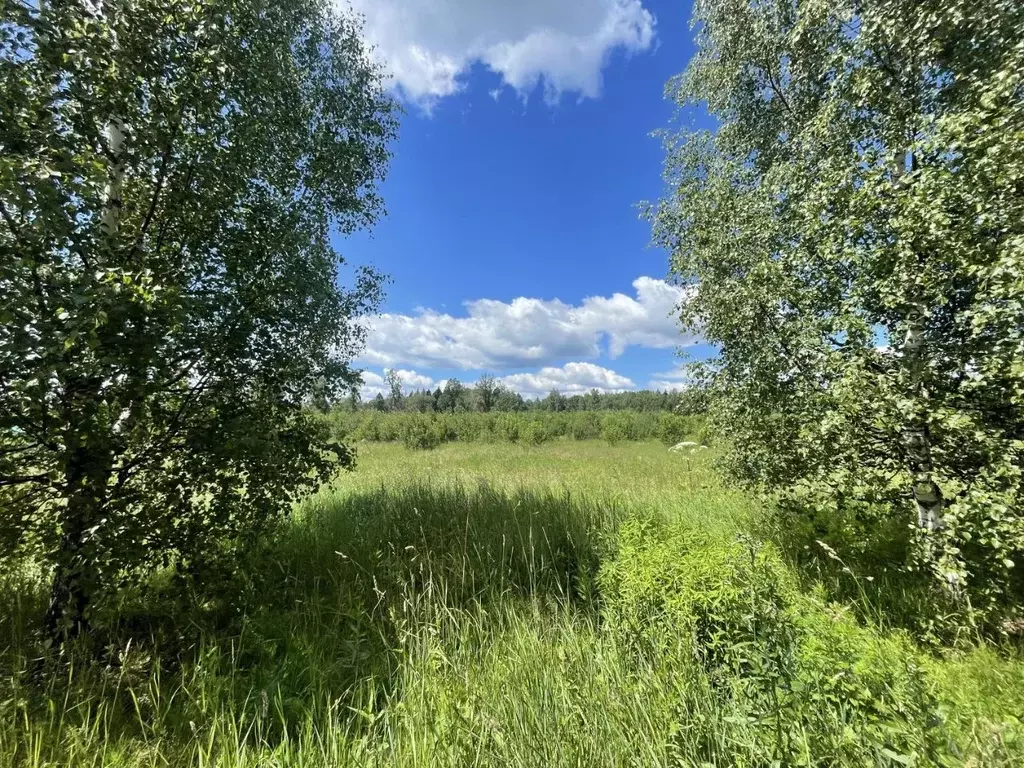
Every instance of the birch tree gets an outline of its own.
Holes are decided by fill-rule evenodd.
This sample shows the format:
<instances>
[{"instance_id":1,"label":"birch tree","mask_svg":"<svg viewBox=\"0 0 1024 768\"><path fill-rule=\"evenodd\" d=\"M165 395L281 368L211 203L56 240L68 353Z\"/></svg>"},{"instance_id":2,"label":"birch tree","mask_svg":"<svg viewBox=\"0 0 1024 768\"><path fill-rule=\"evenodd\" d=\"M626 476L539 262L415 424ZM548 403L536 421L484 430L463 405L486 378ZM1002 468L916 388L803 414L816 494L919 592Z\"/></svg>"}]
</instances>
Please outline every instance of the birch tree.
<instances>
[{"instance_id":1,"label":"birch tree","mask_svg":"<svg viewBox=\"0 0 1024 768\"><path fill-rule=\"evenodd\" d=\"M1011 0L897 2L893 0L700 0L693 11L700 49L685 73L670 82L666 94L680 106L680 124L665 133L667 195L651 212L656 242L669 249L674 276L697 289L681 309L682 323L717 345L720 352L700 373L712 390L716 426L732 447L729 464L736 477L780 493L800 510L840 509L861 520L899 519L916 530L919 557L957 594L975 594L975 605L997 603L1018 586L1014 566L1024 548L1022 463L1024 452L1024 114L1024 6ZM686 120L705 108L717 123L715 130L691 129Z\"/></svg>"},{"instance_id":2,"label":"birch tree","mask_svg":"<svg viewBox=\"0 0 1024 768\"><path fill-rule=\"evenodd\" d=\"M394 107L351 19L314 0L116 0L31 3L3 0L0 43L0 540L8 557L31 556L54 574L46 630L57 640L85 631L104 600L154 568L173 564L185 573L257 536L289 509L292 499L352 460L347 448L330 445L303 405L315 396L335 398L356 385L358 376L347 363L362 341L357 316L373 309L380 299L380 280L370 271L345 270L331 240L374 222L382 207L375 187L385 170L395 129Z\"/></svg>"},{"instance_id":3,"label":"birch tree","mask_svg":"<svg viewBox=\"0 0 1024 768\"><path fill-rule=\"evenodd\" d=\"M402 379L399 373L396 369L385 369L385 382L388 387L388 406L391 411L397 412L402 410L403 402L403 384Z\"/></svg>"}]
</instances>

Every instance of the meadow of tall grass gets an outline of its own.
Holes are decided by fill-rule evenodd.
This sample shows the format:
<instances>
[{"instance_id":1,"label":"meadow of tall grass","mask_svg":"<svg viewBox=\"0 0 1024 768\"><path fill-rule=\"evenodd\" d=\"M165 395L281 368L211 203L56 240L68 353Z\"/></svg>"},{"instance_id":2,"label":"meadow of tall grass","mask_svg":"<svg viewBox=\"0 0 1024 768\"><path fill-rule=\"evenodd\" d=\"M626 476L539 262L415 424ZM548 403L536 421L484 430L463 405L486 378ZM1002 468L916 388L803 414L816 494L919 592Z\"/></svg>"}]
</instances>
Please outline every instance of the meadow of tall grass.
<instances>
[{"instance_id":1,"label":"meadow of tall grass","mask_svg":"<svg viewBox=\"0 0 1024 768\"><path fill-rule=\"evenodd\" d=\"M484 442L451 443L415 452L397 443L362 444L358 468L304 503L266 546L206 593L183 594L168 578L125 596L89 659L39 665L33 624L45 592L28 564L4 574L0 602L0 766L519 766L1024 765L1024 662L1018 650L969 634L921 634L917 586L894 575L881 592L836 550L814 545L813 533L795 529L787 540L776 516L753 498L722 485L709 465L710 451L674 455L657 443L554 440L539 446Z\"/></svg>"}]
</instances>

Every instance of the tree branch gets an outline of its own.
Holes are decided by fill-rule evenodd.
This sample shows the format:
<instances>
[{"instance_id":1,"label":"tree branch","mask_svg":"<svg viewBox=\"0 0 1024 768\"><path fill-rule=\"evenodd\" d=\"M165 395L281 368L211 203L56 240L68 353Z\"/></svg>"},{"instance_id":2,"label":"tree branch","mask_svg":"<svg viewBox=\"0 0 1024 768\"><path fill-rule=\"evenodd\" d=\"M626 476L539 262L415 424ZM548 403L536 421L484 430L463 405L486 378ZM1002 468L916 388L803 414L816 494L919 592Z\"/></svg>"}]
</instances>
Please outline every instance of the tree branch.
<instances>
[{"instance_id":1,"label":"tree branch","mask_svg":"<svg viewBox=\"0 0 1024 768\"><path fill-rule=\"evenodd\" d=\"M24 239L18 226L2 201L0 201L0 213L17 242L21 245L24 245Z\"/></svg>"},{"instance_id":2,"label":"tree branch","mask_svg":"<svg viewBox=\"0 0 1024 768\"><path fill-rule=\"evenodd\" d=\"M48 474L42 473L31 475L16 475L0 476L0 487L7 487L31 483L41 484L51 488L54 485Z\"/></svg>"},{"instance_id":3,"label":"tree branch","mask_svg":"<svg viewBox=\"0 0 1024 768\"><path fill-rule=\"evenodd\" d=\"M197 393L207 388L205 382L209 379L208 375L203 377L198 384L190 389L182 404L172 418L167 428L159 439L153 442L132 460L113 470L117 475L116 489L120 490L130 478L135 470L140 466L156 451L164 449L178 433L183 415L187 412L194 401Z\"/></svg>"},{"instance_id":4,"label":"tree branch","mask_svg":"<svg viewBox=\"0 0 1024 768\"><path fill-rule=\"evenodd\" d=\"M136 241L135 250L139 249L148 232L160 197L163 191L167 176L167 170L179 128L181 118L179 114L179 119L174 123L170 137L161 158L158 176L148 210L145 216Z\"/></svg>"},{"instance_id":5,"label":"tree branch","mask_svg":"<svg viewBox=\"0 0 1024 768\"><path fill-rule=\"evenodd\" d=\"M796 119L796 114L792 108L788 100L782 92L781 85L776 79L770 67L765 66L764 71L772 91L781 102L792 118Z\"/></svg>"}]
</instances>

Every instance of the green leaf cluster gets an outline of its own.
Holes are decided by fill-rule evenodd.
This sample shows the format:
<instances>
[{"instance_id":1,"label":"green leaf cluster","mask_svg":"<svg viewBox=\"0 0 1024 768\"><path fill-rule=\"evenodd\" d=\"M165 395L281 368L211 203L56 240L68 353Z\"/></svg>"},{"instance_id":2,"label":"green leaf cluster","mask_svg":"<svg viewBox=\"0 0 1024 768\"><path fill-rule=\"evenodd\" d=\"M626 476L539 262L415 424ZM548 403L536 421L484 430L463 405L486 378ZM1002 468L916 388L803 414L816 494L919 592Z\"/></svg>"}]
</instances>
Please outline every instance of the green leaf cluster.
<instances>
[{"instance_id":1,"label":"green leaf cluster","mask_svg":"<svg viewBox=\"0 0 1024 768\"><path fill-rule=\"evenodd\" d=\"M703 0L694 6L699 50L686 72L670 82L666 93L686 112L704 106L718 123L716 131L691 130L685 123L665 133L667 197L651 209L656 241L671 252L672 272L691 291L682 308L682 323L716 345L720 354L698 374L711 390L714 428L731 445L730 466L736 477L799 500L804 508L841 509L866 519L899 518L914 527L917 506L921 560L960 596L972 596L975 608L994 607L1019 586L1014 566L1024 551L1024 301L1024 6L1014 0L826 1Z\"/></svg>"},{"instance_id":2,"label":"green leaf cluster","mask_svg":"<svg viewBox=\"0 0 1024 768\"><path fill-rule=\"evenodd\" d=\"M49 628L74 633L87 624L92 603L144 572L173 563L188 571L230 542L255 536L288 510L294 497L352 459L347 448L331 445L303 404L316 399L335 399L359 380L347 363L363 338L357 319L380 301L381 277L370 271L356 271L349 287L338 287L339 259L330 238L373 223L382 208L376 185L385 170L396 129L395 108L352 20L313 0L138 0L104 3L25 3L5 2L0 34L0 504L0 533L6 551L28 553L55 570Z\"/></svg>"}]
</instances>

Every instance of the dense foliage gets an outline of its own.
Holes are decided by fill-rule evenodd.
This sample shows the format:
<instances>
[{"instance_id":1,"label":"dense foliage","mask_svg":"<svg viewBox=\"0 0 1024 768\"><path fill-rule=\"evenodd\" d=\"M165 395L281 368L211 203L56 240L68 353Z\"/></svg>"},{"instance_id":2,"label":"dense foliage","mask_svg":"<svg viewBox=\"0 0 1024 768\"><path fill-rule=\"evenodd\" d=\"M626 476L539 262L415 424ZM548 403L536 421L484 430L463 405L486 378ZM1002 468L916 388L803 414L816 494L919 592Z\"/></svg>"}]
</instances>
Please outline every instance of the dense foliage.
<instances>
[{"instance_id":1,"label":"dense foliage","mask_svg":"<svg viewBox=\"0 0 1024 768\"><path fill-rule=\"evenodd\" d=\"M602 570L600 577L608 624L634 654L652 663L683 669L695 666L707 675L707 685L721 688L720 695L746 723L749 738L764 761L786 764L905 764L946 751L936 697L916 650L906 637L865 630L850 612L823 604L819 597L801 594L776 550L746 540L725 541L689 526L635 520L627 523L620 535L619 552Z\"/></svg>"},{"instance_id":2,"label":"dense foliage","mask_svg":"<svg viewBox=\"0 0 1024 768\"><path fill-rule=\"evenodd\" d=\"M357 379L346 363L362 337L353 317L377 305L380 281L373 273L359 273L351 290L336 286L339 259L328 237L371 223L381 210L375 186L385 167L395 126L392 106L353 22L314 0L145 0L128 3L4 3L0 37L0 464L0 535L4 552L25 552L55 573L47 622L52 633L78 633L99 598L144 571L174 562L187 573L229 542L254 537L291 505L293 496L350 459L343 447L331 453L304 402L338 396Z\"/></svg>"},{"instance_id":3,"label":"dense foliage","mask_svg":"<svg viewBox=\"0 0 1024 768\"><path fill-rule=\"evenodd\" d=\"M704 417L666 412L623 411L480 413L463 412L449 413L382 413L374 411L350 412L336 409L323 417L335 438L340 441L401 442L411 448L430 449L447 442L505 442L536 445L560 438L575 440L605 439L609 442L657 440L671 446L685 440L708 440Z\"/></svg>"},{"instance_id":4,"label":"dense foliage","mask_svg":"<svg viewBox=\"0 0 1024 768\"><path fill-rule=\"evenodd\" d=\"M842 509L848 526L869 528L892 518L918 528L918 553L957 597L970 596L975 607L996 607L1017 584L1024 545L1024 250L1024 5L1014 0L789 1L704 0L696 4L699 51L684 74L670 83L667 93L683 108L704 104L719 124L715 132L684 129L667 134L669 194L653 214L657 241L671 250L672 268L680 281L697 287L683 310L683 322L720 347L720 355L703 373L713 392L715 428L733 445L730 465L736 476L778 491L803 514Z\"/></svg>"}]
</instances>

